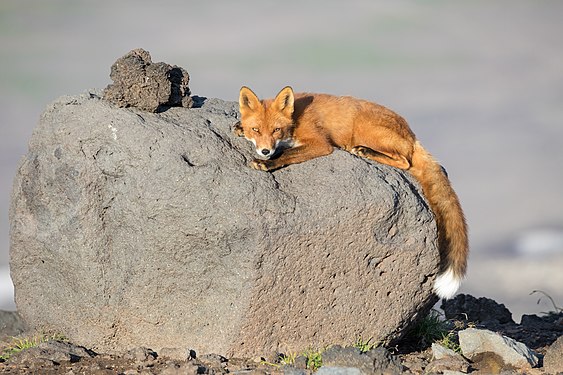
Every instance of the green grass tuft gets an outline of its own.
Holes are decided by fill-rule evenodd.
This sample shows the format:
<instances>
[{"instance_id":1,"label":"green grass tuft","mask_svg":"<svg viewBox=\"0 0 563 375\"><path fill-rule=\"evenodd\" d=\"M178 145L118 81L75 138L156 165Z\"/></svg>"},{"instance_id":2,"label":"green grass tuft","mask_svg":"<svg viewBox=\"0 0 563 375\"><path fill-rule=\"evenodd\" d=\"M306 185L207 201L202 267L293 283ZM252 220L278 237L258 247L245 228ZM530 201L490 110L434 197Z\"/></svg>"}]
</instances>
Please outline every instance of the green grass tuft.
<instances>
[{"instance_id":1,"label":"green grass tuft","mask_svg":"<svg viewBox=\"0 0 563 375\"><path fill-rule=\"evenodd\" d=\"M458 337L455 331L453 330L447 333L442 339L436 341L436 344L437 343L448 349L452 350L457 353L462 354L461 348L459 344Z\"/></svg>"},{"instance_id":2,"label":"green grass tuft","mask_svg":"<svg viewBox=\"0 0 563 375\"><path fill-rule=\"evenodd\" d=\"M428 346L435 342L441 340L449 334L450 330L450 325L447 321L443 320L440 314L436 311L432 310L427 317L423 318L415 327L412 333L415 339L423 345Z\"/></svg>"},{"instance_id":3,"label":"green grass tuft","mask_svg":"<svg viewBox=\"0 0 563 375\"><path fill-rule=\"evenodd\" d=\"M304 355L306 357L307 361L307 369L314 371L318 370L322 365L322 354L323 350L316 350L310 349L305 352Z\"/></svg>"},{"instance_id":4,"label":"green grass tuft","mask_svg":"<svg viewBox=\"0 0 563 375\"><path fill-rule=\"evenodd\" d=\"M367 339L369 340L364 340L360 335L356 340L352 346L360 350L361 353L365 353L381 345L381 343L377 342L371 342L372 338Z\"/></svg>"},{"instance_id":5,"label":"green grass tuft","mask_svg":"<svg viewBox=\"0 0 563 375\"><path fill-rule=\"evenodd\" d=\"M279 361L281 365L294 365L295 361L297 357L297 353L290 353L288 354L283 354L279 357Z\"/></svg>"}]
</instances>

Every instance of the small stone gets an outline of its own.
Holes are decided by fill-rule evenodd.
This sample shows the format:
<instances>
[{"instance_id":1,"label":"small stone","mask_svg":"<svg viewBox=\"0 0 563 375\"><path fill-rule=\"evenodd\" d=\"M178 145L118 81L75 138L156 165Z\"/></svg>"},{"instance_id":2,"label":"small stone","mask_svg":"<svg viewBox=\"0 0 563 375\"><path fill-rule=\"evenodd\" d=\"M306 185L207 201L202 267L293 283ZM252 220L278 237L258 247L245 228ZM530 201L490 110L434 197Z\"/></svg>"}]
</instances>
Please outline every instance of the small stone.
<instances>
[{"instance_id":1,"label":"small stone","mask_svg":"<svg viewBox=\"0 0 563 375\"><path fill-rule=\"evenodd\" d=\"M472 357L472 368L482 373L491 374L497 374L505 372L509 372L515 370L515 367L509 364L507 364L501 356L495 353L491 352L483 352L485 353L480 353Z\"/></svg>"},{"instance_id":2,"label":"small stone","mask_svg":"<svg viewBox=\"0 0 563 375\"><path fill-rule=\"evenodd\" d=\"M432 353L434 358L438 360L449 357L461 357L461 355L452 350L441 345L436 343L433 343L431 347Z\"/></svg>"},{"instance_id":3,"label":"small stone","mask_svg":"<svg viewBox=\"0 0 563 375\"><path fill-rule=\"evenodd\" d=\"M47 357L49 354L54 358L58 358L62 360L67 360L71 362L76 362L82 358L88 358L93 357L97 354L81 346L75 345L71 343L53 340L49 341L40 343L37 347L44 352Z\"/></svg>"},{"instance_id":4,"label":"small stone","mask_svg":"<svg viewBox=\"0 0 563 375\"><path fill-rule=\"evenodd\" d=\"M8 362L12 365L29 364L33 363L35 366L46 365L51 365L52 361L46 358L41 357L41 351L38 347L33 347L15 354L11 355Z\"/></svg>"},{"instance_id":5,"label":"small stone","mask_svg":"<svg viewBox=\"0 0 563 375\"><path fill-rule=\"evenodd\" d=\"M213 353L209 354L206 354L199 357L198 359L202 364L216 372L221 371L226 367L228 362L227 358L224 357L220 355Z\"/></svg>"},{"instance_id":6,"label":"small stone","mask_svg":"<svg viewBox=\"0 0 563 375\"><path fill-rule=\"evenodd\" d=\"M364 368L367 370L373 369L373 361L367 355L362 355L359 349L352 347L348 347L344 348L338 345L334 345L323 352L322 356L323 362L323 366L330 367L353 367Z\"/></svg>"},{"instance_id":7,"label":"small stone","mask_svg":"<svg viewBox=\"0 0 563 375\"><path fill-rule=\"evenodd\" d=\"M360 369L352 367L339 367L323 366L315 373L318 375L360 375L364 374Z\"/></svg>"},{"instance_id":8,"label":"small stone","mask_svg":"<svg viewBox=\"0 0 563 375\"><path fill-rule=\"evenodd\" d=\"M224 357L218 354L212 353L210 354L206 354L199 357L199 359L203 362L217 364L222 364L228 361L227 358Z\"/></svg>"},{"instance_id":9,"label":"small stone","mask_svg":"<svg viewBox=\"0 0 563 375\"><path fill-rule=\"evenodd\" d=\"M426 367L429 361L421 354L417 355L414 353L412 353L407 355L402 358L402 364L405 370L407 370L415 374L424 373Z\"/></svg>"},{"instance_id":10,"label":"small stone","mask_svg":"<svg viewBox=\"0 0 563 375\"><path fill-rule=\"evenodd\" d=\"M397 374L403 374L403 367L400 361L397 357L393 355L386 349L382 347L378 347L369 351L364 354L370 357L373 362L374 370L378 373L380 372L388 375Z\"/></svg>"},{"instance_id":11,"label":"small stone","mask_svg":"<svg viewBox=\"0 0 563 375\"><path fill-rule=\"evenodd\" d=\"M447 371L458 371L466 374L469 370L470 364L463 357L459 356L452 356L446 357L432 361L425 369L426 373L431 373Z\"/></svg>"},{"instance_id":12,"label":"small stone","mask_svg":"<svg viewBox=\"0 0 563 375\"><path fill-rule=\"evenodd\" d=\"M152 350L148 348L142 347L138 347L128 351L123 357L126 359L138 362L154 361L157 357L157 353Z\"/></svg>"},{"instance_id":13,"label":"small stone","mask_svg":"<svg viewBox=\"0 0 563 375\"><path fill-rule=\"evenodd\" d=\"M241 372L249 371L250 370L257 367L257 364L250 359L232 358L231 357L228 361L228 370L230 373Z\"/></svg>"},{"instance_id":14,"label":"small stone","mask_svg":"<svg viewBox=\"0 0 563 375\"><path fill-rule=\"evenodd\" d=\"M178 360L185 361L192 358L191 356L191 352L189 349L173 348L163 348L159 351L159 355L166 358ZM195 354L194 357L195 359Z\"/></svg>"},{"instance_id":15,"label":"small stone","mask_svg":"<svg viewBox=\"0 0 563 375\"><path fill-rule=\"evenodd\" d=\"M306 375L307 373L304 369L293 367L295 366L285 366L282 368L284 375Z\"/></svg>"},{"instance_id":16,"label":"small stone","mask_svg":"<svg viewBox=\"0 0 563 375\"><path fill-rule=\"evenodd\" d=\"M326 350L322 355L323 361L323 367L329 367L334 369L339 368L353 368L365 373L382 372L388 374L401 374L403 369L400 361L385 349L380 347L369 351L365 353L361 353L359 349L352 347L343 347L336 345Z\"/></svg>"},{"instance_id":17,"label":"small stone","mask_svg":"<svg viewBox=\"0 0 563 375\"><path fill-rule=\"evenodd\" d=\"M305 356L301 355L300 355L296 357L294 363L294 367L298 369L302 369L303 370L307 368L307 359Z\"/></svg>"},{"instance_id":18,"label":"small stone","mask_svg":"<svg viewBox=\"0 0 563 375\"><path fill-rule=\"evenodd\" d=\"M458 332L460 345L464 356L471 359L480 354L485 353L493 353L499 356L506 365L524 369L528 369L538 365L538 358L527 346L522 343L502 335L486 330L469 328Z\"/></svg>"},{"instance_id":19,"label":"small stone","mask_svg":"<svg viewBox=\"0 0 563 375\"><path fill-rule=\"evenodd\" d=\"M186 362L180 364L171 362L166 365L166 367L160 370L159 374L164 375L195 375L199 374L208 373L205 368L203 368L194 363Z\"/></svg>"}]
</instances>

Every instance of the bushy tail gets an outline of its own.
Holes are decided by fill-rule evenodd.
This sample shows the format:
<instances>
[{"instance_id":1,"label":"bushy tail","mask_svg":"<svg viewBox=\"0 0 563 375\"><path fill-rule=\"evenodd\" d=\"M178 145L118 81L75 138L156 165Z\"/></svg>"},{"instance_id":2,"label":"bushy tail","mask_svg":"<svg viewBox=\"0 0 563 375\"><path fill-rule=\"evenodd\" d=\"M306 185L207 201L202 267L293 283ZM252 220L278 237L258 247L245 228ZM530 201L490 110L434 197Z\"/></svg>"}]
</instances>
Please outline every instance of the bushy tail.
<instances>
[{"instance_id":1,"label":"bushy tail","mask_svg":"<svg viewBox=\"0 0 563 375\"><path fill-rule=\"evenodd\" d=\"M453 297L457 291L466 272L468 249L468 236L465 218L458 198L440 164L423 148L417 140L415 144L411 167L409 171L419 182L434 214L437 224L441 262L441 269L434 285L434 292L441 298L449 299Z\"/></svg>"}]
</instances>

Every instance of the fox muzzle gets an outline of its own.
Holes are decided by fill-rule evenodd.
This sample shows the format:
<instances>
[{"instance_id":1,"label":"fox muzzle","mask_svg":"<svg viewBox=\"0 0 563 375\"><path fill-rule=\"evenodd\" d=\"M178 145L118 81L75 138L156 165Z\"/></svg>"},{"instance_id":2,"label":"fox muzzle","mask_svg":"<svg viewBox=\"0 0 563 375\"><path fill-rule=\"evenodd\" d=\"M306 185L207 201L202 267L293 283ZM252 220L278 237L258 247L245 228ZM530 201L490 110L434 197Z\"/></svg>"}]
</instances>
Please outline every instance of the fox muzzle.
<instances>
[{"instance_id":1,"label":"fox muzzle","mask_svg":"<svg viewBox=\"0 0 563 375\"><path fill-rule=\"evenodd\" d=\"M263 148L256 148L256 151L258 155L262 158L269 158L275 153L275 149Z\"/></svg>"}]
</instances>

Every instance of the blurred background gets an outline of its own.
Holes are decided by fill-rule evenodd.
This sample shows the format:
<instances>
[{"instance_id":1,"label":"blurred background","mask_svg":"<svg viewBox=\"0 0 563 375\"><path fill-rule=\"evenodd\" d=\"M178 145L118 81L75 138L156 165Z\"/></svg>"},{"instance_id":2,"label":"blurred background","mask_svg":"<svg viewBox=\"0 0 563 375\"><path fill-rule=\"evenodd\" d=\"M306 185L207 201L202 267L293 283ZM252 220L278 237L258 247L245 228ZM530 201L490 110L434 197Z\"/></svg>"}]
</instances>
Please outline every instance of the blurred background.
<instances>
[{"instance_id":1,"label":"blurred background","mask_svg":"<svg viewBox=\"0 0 563 375\"><path fill-rule=\"evenodd\" d=\"M555 310L549 299L530 293L539 289L550 295L560 308L563 302L563 2L506 0L496 1L340 1L324 0L271 2L255 0L224 1L63 0L1 0L0 11L0 309L15 309L9 269L9 228L8 213L12 180L43 107L61 95L81 93L90 88L103 88L110 83L109 74L112 62L132 49L142 47L150 52L154 62L162 61L185 68L190 73L192 94L237 101L240 85L249 85L260 97L274 96L284 85L292 85L295 90L359 96L390 107L406 118L421 141L445 166L465 210L470 229L471 253L468 277L460 292L492 298L508 306L517 322L522 314Z\"/></svg>"}]
</instances>

